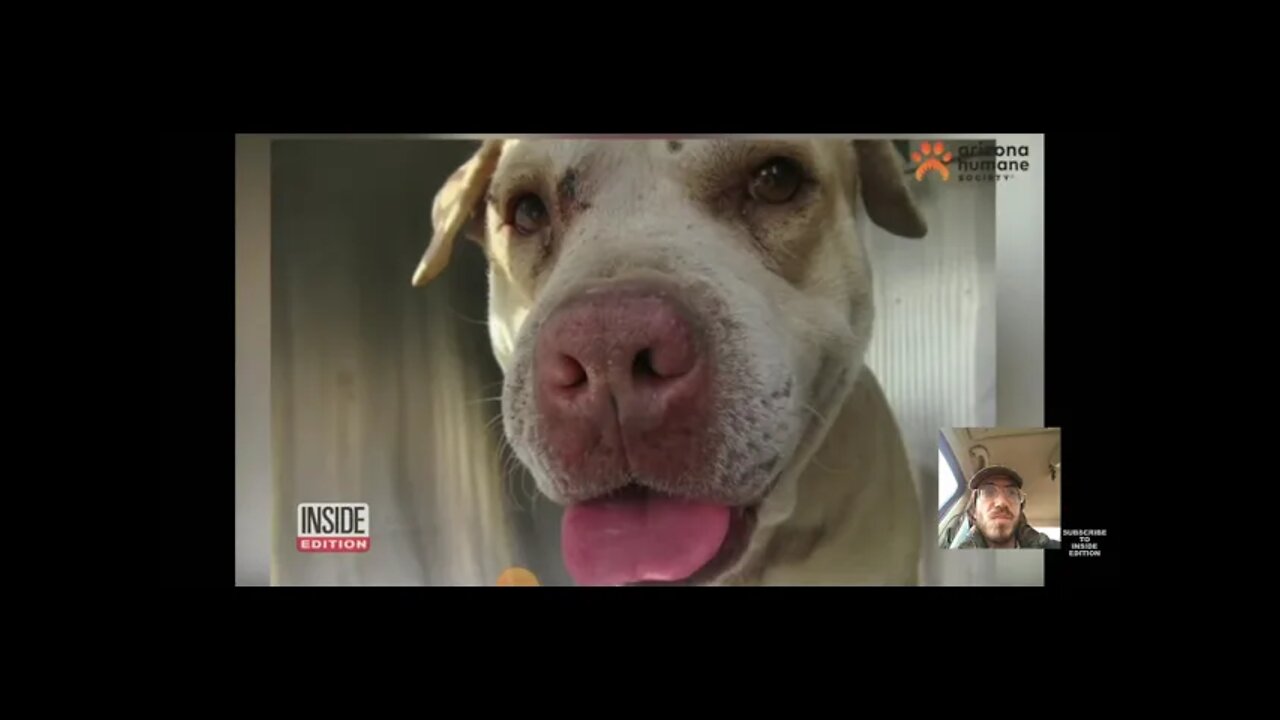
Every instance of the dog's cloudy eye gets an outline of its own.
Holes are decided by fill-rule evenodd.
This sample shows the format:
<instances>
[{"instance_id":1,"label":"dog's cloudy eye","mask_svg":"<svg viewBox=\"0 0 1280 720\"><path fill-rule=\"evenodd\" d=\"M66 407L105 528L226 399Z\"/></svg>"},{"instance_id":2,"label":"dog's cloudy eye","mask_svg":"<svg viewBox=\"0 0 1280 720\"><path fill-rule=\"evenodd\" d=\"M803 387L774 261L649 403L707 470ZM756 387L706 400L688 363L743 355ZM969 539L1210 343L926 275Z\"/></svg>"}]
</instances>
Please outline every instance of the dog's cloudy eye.
<instances>
[{"instance_id":1,"label":"dog's cloudy eye","mask_svg":"<svg viewBox=\"0 0 1280 720\"><path fill-rule=\"evenodd\" d=\"M540 231L546 226L548 218L545 206L538 196L531 194L526 194L518 199L514 206L514 216L512 221L518 232L524 235L531 235Z\"/></svg>"},{"instance_id":2,"label":"dog's cloudy eye","mask_svg":"<svg viewBox=\"0 0 1280 720\"><path fill-rule=\"evenodd\" d=\"M774 158L757 169L751 181L750 188L751 195L758 200L770 203L781 203L792 199L800 188L802 177L801 169L792 161L784 158Z\"/></svg>"}]
</instances>

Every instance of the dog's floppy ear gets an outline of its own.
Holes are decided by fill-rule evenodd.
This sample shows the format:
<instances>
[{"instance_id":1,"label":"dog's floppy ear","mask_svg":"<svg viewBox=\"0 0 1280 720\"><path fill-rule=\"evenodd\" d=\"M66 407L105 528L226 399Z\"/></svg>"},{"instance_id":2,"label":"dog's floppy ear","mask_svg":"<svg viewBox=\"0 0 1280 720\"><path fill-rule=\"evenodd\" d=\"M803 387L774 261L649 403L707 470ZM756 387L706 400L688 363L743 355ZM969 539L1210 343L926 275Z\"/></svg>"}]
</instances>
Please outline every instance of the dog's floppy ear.
<instances>
[{"instance_id":1,"label":"dog's floppy ear","mask_svg":"<svg viewBox=\"0 0 1280 720\"><path fill-rule=\"evenodd\" d=\"M423 286L435 277L448 265L456 237L474 219L475 214L483 208L483 200L501 153L503 142L488 139L471 158L454 172L435 196L432 209L433 236L413 276L412 283L415 287Z\"/></svg>"},{"instance_id":2,"label":"dog's floppy ear","mask_svg":"<svg viewBox=\"0 0 1280 720\"><path fill-rule=\"evenodd\" d=\"M906 183L902 160L891 142L886 140L854 141L861 194L870 219L878 226L898 236L910 238L923 238L927 233L927 225L910 193Z\"/></svg>"}]
</instances>

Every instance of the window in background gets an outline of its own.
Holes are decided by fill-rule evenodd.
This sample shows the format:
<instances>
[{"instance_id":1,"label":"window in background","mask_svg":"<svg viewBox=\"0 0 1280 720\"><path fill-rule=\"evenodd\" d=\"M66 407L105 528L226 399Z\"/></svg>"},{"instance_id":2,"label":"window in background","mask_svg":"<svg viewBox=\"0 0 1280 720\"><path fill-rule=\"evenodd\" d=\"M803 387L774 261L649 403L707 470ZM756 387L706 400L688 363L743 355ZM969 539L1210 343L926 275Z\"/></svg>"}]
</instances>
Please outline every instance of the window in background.
<instances>
[{"instance_id":1,"label":"window in background","mask_svg":"<svg viewBox=\"0 0 1280 720\"><path fill-rule=\"evenodd\" d=\"M938 454L939 482L938 494L939 510L940 512L952 499L958 486L958 483L954 476L951 466L940 448Z\"/></svg>"}]
</instances>

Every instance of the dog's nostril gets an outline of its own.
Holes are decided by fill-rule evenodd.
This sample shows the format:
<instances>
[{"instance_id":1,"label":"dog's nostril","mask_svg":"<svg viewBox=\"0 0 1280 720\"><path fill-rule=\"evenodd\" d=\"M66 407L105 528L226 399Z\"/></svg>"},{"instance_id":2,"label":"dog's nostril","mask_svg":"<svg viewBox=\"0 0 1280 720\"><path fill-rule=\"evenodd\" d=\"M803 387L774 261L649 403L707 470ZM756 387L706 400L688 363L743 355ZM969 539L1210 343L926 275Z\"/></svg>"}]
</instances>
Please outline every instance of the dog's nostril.
<instances>
[{"instance_id":1,"label":"dog's nostril","mask_svg":"<svg viewBox=\"0 0 1280 720\"><path fill-rule=\"evenodd\" d=\"M551 383L558 387L573 389L584 384L588 381L588 373L581 363L572 356L565 354L559 354L552 360L547 376Z\"/></svg>"},{"instance_id":2,"label":"dog's nostril","mask_svg":"<svg viewBox=\"0 0 1280 720\"><path fill-rule=\"evenodd\" d=\"M633 376L641 378L655 378L660 377L658 372L654 368L652 362L652 350L646 349L636 355L633 365Z\"/></svg>"}]
</instances>

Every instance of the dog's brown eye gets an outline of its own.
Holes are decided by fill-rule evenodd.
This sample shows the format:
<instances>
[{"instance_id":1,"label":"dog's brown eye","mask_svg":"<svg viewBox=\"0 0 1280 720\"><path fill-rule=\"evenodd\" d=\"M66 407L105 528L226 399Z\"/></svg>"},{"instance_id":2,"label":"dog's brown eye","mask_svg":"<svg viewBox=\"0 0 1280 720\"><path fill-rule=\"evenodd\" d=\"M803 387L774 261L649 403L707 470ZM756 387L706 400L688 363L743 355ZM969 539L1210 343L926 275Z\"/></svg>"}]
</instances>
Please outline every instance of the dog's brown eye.
<instances>
[{"instance_id":1,"label":"dog's brown eye","mask_svg":"<svg viewBox=\"0 0 1280 720\"><path fill-rule=\"evenodd\" d=\"M792 199L800 188L802 177L801 169L792 161L784 158L773 158L758 169L751 180L750 189L751 195L758 200L770 203L781 203Z\"/></svg>"},{"instance_id":2,"label":"dog's brown eye","mask_svg":"<svg viewBox=\"0 0 1280 720\"><path fill-rule=\"evenodd\" d=\"M523 235L531 235L540 231L546 226L548 218L545 206L538 196L531 194L527 194L518 199L515 205L513 223L518 231Z\"/></svg>"}]
</instances>

